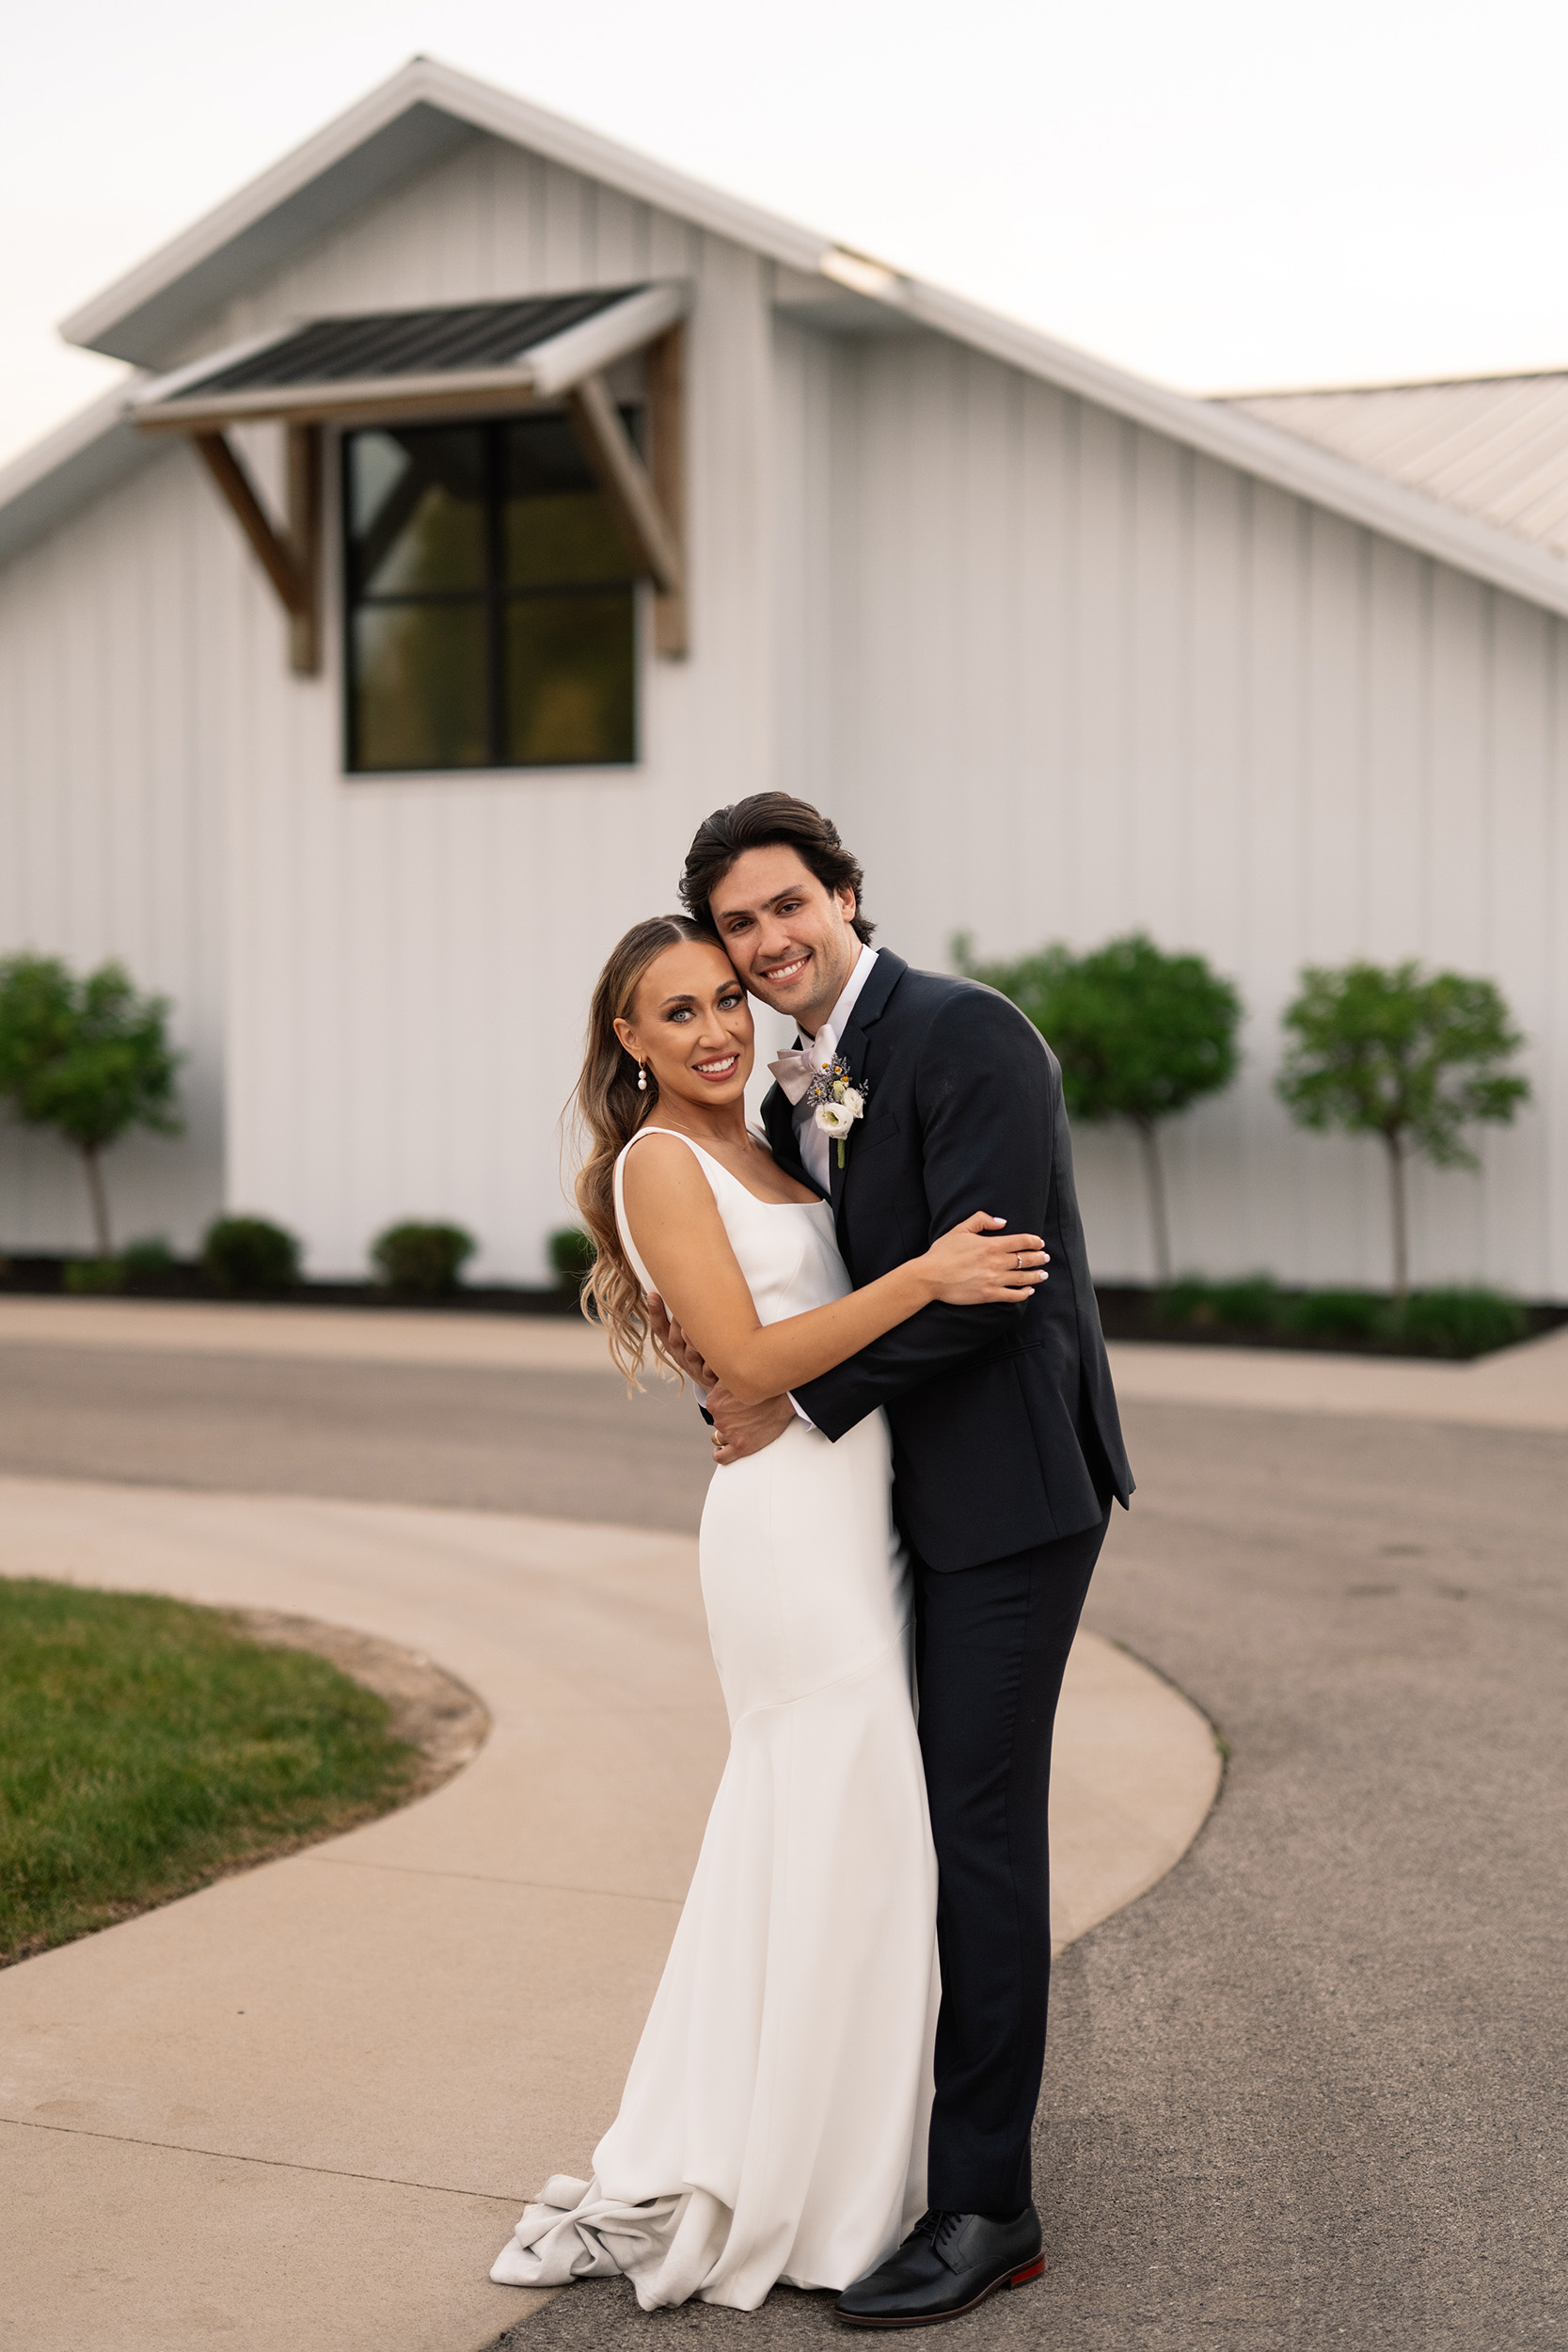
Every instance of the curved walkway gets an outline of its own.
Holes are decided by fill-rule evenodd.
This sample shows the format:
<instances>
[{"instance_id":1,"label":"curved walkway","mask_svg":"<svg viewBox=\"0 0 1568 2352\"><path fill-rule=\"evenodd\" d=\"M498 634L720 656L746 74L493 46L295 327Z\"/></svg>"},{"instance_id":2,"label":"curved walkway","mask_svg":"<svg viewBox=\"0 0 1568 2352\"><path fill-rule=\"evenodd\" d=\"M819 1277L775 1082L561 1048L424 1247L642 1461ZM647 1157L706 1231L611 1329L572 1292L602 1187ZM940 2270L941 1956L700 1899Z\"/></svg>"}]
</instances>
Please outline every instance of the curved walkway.
<instances>
[{"instance_id":1,"label":"curved walkway","mask_svg":"<svg viewBox=\"0 0 1568 2352\"><path fill-rule=\"evenodd\" d=\"M466 1772L405 1811L0 1974L0 2201L22 2225L7 2260L6 2321L29 2352L192 2352L210 2344L277 2352L475 2352L550 2298L491 2286L484 2273L526 2198L551 2170L580 2170L614 2104L671 1933L727 1742L707 1650L691 1538L497 1513L0 1477L0 1570L309 1613L429 1653L482 1694L495 1720L490 1741ZM1209 1724L1180 1696L1107 1641L1083 1636L1069 1672L1055 1785L1055 1925L1063 1942L1083 1933L1156 1882L1188 1845L1211 1805L1220 1768Z\"/></svg>"}]
</instances>

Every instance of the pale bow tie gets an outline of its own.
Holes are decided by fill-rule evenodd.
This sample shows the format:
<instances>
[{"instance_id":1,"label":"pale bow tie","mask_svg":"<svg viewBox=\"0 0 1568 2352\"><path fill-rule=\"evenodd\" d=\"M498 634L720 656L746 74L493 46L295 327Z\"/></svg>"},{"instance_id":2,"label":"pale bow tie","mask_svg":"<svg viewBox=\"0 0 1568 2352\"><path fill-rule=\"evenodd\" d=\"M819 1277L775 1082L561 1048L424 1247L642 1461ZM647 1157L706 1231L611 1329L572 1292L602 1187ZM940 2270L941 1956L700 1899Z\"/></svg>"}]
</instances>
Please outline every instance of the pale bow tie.
<instances>
[{"instance_id":1,"label":"pale bow tie","mask_svg":"<svg viewBox=\"0 0 1568 2352\"><path fill-rule=\"evenodd\" d=\"M822 1065L814 1052L798 1048L784 1053L768 1064L768 1069L792 1105L800 1104L813 1084L822 1073Z\"/></svg>"}]
</instances>

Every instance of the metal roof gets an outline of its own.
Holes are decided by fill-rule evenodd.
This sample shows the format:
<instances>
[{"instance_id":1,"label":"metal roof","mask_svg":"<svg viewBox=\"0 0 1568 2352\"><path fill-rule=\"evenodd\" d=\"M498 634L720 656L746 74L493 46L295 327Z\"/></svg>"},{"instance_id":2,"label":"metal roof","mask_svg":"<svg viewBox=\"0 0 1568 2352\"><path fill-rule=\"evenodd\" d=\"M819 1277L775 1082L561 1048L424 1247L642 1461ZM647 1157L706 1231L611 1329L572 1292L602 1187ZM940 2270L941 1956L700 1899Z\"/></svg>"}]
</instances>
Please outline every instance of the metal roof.
<instances>
[{"instance_id":1,"label":"metal roof","mask_svg":"<svg viewBox=\"0 0 1568 2352\"><path fill-rule=\"evenodd\" d=\"M672 279L644 284L405 310L343 315L292 324L141 384L128 405L135 423L150 430L218 431L230 422L274 418L342 421L395 411L406 417L560 396L594 373L643 348L686 314L691 294L687 280Z\"/></svg>"},{"instance_id":2,"label":"metal roof","mask_svg":"<svg viewBox=\"0 0 1568 2352\"><path fill-rule=\"evenodd\" d=\"M434 373L510 365L555 336L599 314L643 288L630 286L496 303L480 303L312 320L231 364L185 379L182 390L189 396L374 377Z\"/></svg>"},{"instance_id":3,"label":"metal roof","mask_svg":"<svg viewBox=\"0 0 1568 2352\"><path fill-rule=\"evenodd\" d=\"M1567 616L1568 567L1553 543L1529 541L1480 509L1474 512L1245 406L1180 394L957 295L843 247L438 62L421 56L62 323L66 339L155 368L164 367L218 309L360 206L477 134L515 144L772 260L800 300L816 287L840 303L957 341L1113 414ZM593 321L567 335L599 335ZM259 404L263 393L219 396ZM11 476L0 477L0 511Z\"/></svg>"},{"instance_id":4,"label":"metal roof","mask_svg":"<svg viewBox=\"0 0 1568 2352\"><path fill-rule=\"evenodd\" d=\"M1477 379L1247 395L1218 404L1240 410L1560 558L1568 555L1568 372Z\"/></svg>"}]
</instances>

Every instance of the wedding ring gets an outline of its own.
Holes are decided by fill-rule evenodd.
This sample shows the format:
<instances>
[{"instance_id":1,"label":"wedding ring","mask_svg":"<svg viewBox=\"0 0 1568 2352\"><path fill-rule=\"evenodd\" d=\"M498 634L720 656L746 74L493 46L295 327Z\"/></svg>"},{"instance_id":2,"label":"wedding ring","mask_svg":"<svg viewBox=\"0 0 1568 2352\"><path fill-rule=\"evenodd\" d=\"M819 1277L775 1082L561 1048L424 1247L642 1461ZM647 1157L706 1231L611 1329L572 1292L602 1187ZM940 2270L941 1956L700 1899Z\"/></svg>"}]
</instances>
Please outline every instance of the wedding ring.
<instances>
[{"instance_id":1,"label":"wedding ring","mask_svg":"<svg viewBox=\"0 0 1568 2352\"><path fill-rule=\"evenodd\" d=\"M1015 1271L1022 1271L1022 1253L1016 1253L1015 1258Z\"/></svg>"}]
</instances>

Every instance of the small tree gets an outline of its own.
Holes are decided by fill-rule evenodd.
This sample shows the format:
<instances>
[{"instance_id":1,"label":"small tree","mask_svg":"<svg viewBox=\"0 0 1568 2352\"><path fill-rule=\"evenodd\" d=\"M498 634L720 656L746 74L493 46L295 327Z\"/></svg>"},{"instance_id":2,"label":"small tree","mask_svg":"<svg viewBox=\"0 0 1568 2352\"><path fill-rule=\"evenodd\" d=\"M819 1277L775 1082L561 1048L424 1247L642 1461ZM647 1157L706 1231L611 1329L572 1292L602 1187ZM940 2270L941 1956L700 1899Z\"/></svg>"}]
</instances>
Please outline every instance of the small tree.
<instances>
[{"instance_id":1,"label":"small tree","mask_svg":"<svg viewBox=\"0 0 1568 2352\"><path fill-rule=\"evenodd\" d=\"M1078 959L1059 944L1015 963L981 965L971 962L967 937L953 941L954 958L961 970L999 990L1021 1007L1050 1042L1061 1064L1069 1115L1094 1122L1124 1117L1137 1134L1146 1173L1157 1276L1163 1287L1172 1279L1168 1210L1159 1136L1160 1122L1230 1083L1239 1062L1238 1033L1243 1010L1239 992L1196 954L1165 954L1144 933L1133 933Z\"/></svg>"},{"instance_id":2,"label":"small tree","mask_svg":"<svg viewBox=\"0 0 1568 2352\"><path fill-rule=\"evenodd\" d=\"M1426 975L1413 960L1390 968L1358 961L1336 969L1309 965L1302 970L1300 991L1281 1018L1292 1040L1275 1087L1298 1124L1377 1136L1384 1145L1389 1182L1395 1297L1402 1305L1409 1293L1408 1160L1416 1153L1441 1167L1480 1165L1460 1132L1469 1121L1509 1122L1531 1092L1527 1079L1501 1067L1525 1042L1494 982L1451 972Z\"/></svg>"},{"instance_id":3,"label":"small tree","mask_svg":"<svg viewBox=\"0 0 1568 2352\"><path fill-rule=\"evenodd\" d=\"M81 978L56 959L22 955L0 961L0 1096L25 1124L55 1129L81 1156L87 1185L98 1251L103 1259L113 1254L110 1223L102 1164L103 1152L135 1125L166 1135L180 1133L176 1079L181 1059L166 1037L167 1001L158 996L139 996L124 969L114 961Z\"/></svg>"}]
</instances>

